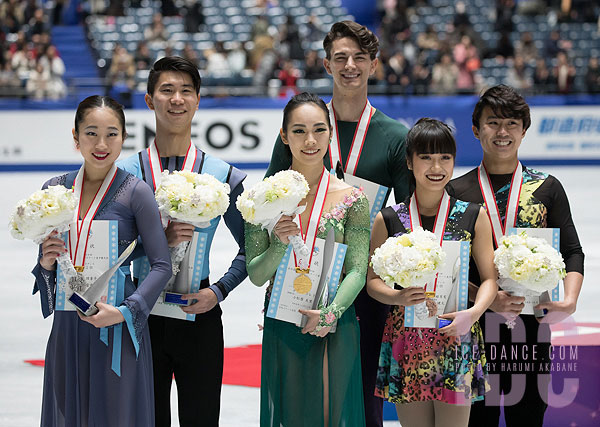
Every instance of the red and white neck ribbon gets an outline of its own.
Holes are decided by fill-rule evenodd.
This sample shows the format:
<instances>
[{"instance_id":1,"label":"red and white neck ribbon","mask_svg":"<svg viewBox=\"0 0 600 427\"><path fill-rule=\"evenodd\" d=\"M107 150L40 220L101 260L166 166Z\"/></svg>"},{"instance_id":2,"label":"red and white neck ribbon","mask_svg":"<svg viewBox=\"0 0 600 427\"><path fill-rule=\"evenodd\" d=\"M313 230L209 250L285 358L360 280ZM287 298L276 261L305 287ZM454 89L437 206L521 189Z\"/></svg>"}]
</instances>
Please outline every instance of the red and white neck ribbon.
<instances>
[{"instance_id":1,"label":"red and white neck ribbon","mask_svg":"<svg viewBox=\"0 0 600 427\"><path fill-rule=\"evenodd\" d=\"M440 201L435 219L433 232L440 246L442 246L444 233L446 226L450 208L450 198L445 189L442 198ZM409 209L409 213L411 228L414 231L417 227L422 226L421 220L418 207L418 202L416 193L413 193L410 200ZM437 282L437 273L436 275L433 292L436 292ZM424 289L427 290L427 284Z\"/></svg>"},{"instance_id":2,"label":"red and white neck ribbon","mask_svg":"<svg viewBox=\"0 0 600 427\"><path fill-rule=\"evenodd\" d=\"M69 247L71 259L76 268L85 266L85 258L90 232L91 224L99 208L116 176L118 168L114 164L105 177L101 186L95 195L91 203L86 212L82 216L81 207L82 195L85 183L84 176L84 164L80 169L76 177L74 184L74 191L79 201L74 220L70 227L69 236Z\"/></svg>"},{"instance_id":3,"label":"red and white neck ribbon","mask_svg":"<svg viewBox=\"0 0 600 427\"><path fill-rule=\"evenodd\" d=\"M310 213L307 227L303 227L302 220L300 215L297 216L300 228L302 238L306 245L310 250L310 257L308 261L308 268L310 267L318 230L319 223L324 207L330 180L330 174L324 166L315 197ZM295 261L295 265L298 266L298 261L294 253Z\"/></svg>"},{"instance_id":4,"label":"red and white neck ribbon","mask_svg":"<svg viewBox=\"0 0 600 427\"><path fill-rule=\"evenodd\" d=\"M375 110L367 100L364 108L362 112L357 126L353 138L347 161L345 163L344 172L354 175L357 167L364 144L370 122ZM327 105L329 110L332 121L333 130L331 142L329 148L330 160L331 166L333 169L339 160L341 163L341 153L336 115L332 102Z\"/></svg>"},{"instance_id":5,"label":"red and white neck ribbon","mask_svg":"<svg viewBox=\"0 0 600 427\"><path fill-rule=\"evenodd\" d=\"M501 239L505 234L508 228L515 227L519 201L523 179L522 172L522 166L519 161L512 176L508 201L506 208L505 222L502 224L499 211L490 178L482 161L478 169L478 178L480 187L487 212L489 218L492 226L493 237L497 247Z\"/></svg>"},{"instance_id":6,"label":"red and white neck ribbon","mask_svg":"<svg viewBox=\"0 0 600 427\"><path fill-rule=\"evenodd\" d=\"M161 176L163 169L160 159L160 154L156 145L156 141L154 140L147 149L153 182L154 190L161 184ZM184 171L192 171L197 158L197 150L193 143L190 140L190 144L187 150L182 169Z\"/></svg>"}]
</instances>

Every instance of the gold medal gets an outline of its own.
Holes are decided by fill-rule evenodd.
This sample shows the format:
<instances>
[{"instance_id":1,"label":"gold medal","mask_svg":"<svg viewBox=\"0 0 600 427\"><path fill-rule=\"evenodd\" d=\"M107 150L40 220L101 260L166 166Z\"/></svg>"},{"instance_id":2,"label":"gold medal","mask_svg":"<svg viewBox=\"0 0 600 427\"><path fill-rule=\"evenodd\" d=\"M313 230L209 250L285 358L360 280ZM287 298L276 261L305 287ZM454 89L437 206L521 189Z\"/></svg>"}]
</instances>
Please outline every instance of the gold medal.
<instances>
[{"instance_id":1,"label":"gold medal","mask_svg":"<svg viewBox=\"0 0 600 427\"><path fill-rule=\"evenodd\" d=\"M425 294L426 298L434 298L436 294L435 291L431 292L426 291Z\"/></svg>"},{"instance_id":2,"label":"gold medal","mask_svg":"<svg viewBox=\"0 0 600 427\"><path fill-rule=\"evenodd\" d=\"M306 274L308 274L310 270L308 269L301 269L296 266L296 271L299 275L293 282L294 289L300 294L306 294L310 291L312 287L312 283L310 279Z\"/></svg>"},{"instance_id":3,"label":"gold medal","mask_svg":"<svg viewBox=\"0 0 600 427\"><path fill-rule=\"evenodd\" d=\"M79 273L82 273L84 270L84 266L74 266L75 271Z\"/></svg>"}]
</instances>

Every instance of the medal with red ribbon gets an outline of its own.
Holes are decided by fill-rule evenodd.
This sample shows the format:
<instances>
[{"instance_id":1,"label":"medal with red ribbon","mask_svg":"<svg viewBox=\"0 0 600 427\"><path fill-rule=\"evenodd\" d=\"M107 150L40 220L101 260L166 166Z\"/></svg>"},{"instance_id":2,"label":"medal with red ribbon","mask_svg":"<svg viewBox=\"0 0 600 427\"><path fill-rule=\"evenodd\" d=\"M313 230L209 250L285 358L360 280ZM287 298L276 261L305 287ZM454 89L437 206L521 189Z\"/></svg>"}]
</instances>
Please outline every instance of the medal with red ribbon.
<instances>
[{"instance_id":1,"label":"medal with red ribbon","mask_svg":"<svg viewBox=\"0 0 600 427\"><path fill-rule=\"evenodd\" d=\"M117 167L113 164L103 181L86 212L82 216L81 207L82 195L85 183L84 174L84 164L80 169L75 179L74 186L74 191L79 200L75 218L70 227L69 234L69 245L70 257L73 263L77 275L70 280L71 289L78 292L82 291L85 284L82 273L85 267L85 261L91 226L93 220L100 206L117 174Z\"/></svg>"},{"instance_id":2,"label":"medal with red ribbon","mask_svg":"<svg viewBox=\"0 0 600 427\"><path fill-rule=\"evenodd\" d=\"M324 207L330 180L330 175L324 167L317 189L314 201L310 213L307 227L304 229L301 218L298 214L298 220L302 238L306 245L310 250L308 266L305 270L298 267L298 261L294 252L294 259L296 267L296 271L299 275L294 281L294 289L301 294L305 294L309 292L312 286L312 282L307 275L310 271L310 267L318 231L318 226Z\"/></svg>"},{"instance_id":3,"label":"medal with red ribbon","mask_svg":"<svg viewBox=\"0 0 600 427\"><path fill-rule=\"evenodd\" d=\"M478 169L478 175L479 183L488 216L491 222L494 241L497 247L501 239L506 233L507 229L515 226L517 216L519 199L523 180L522 167L520 161L512 175L508 200L506 209L505 222L502 224L499 211L494 193L489 175L482 161Z\"/></svg>"},{"instance_id":4,"label":"medal with red ribbon","mask_svg":"<svg viewBox=\"0 0 600 427\"><path fill-rule=\"evenodd\" d=\"M446 226L450 208L450 198L445 189L442 198L440 201L435 219L433 233L441 246L442 246L444 233ZM418 227L422 227L418 206L418 202L416 194L414 192L410 199L409 210L411 229L414 230ZM433 289L433 291L427 291L428 283L425 287L425 293L427 297L431 297L435 296L436 288L437 286L438 274L436 273Z\"/></svg>"},{"instance_id":5,"label":"medal with red ribbon","mask_svg":"<svg viewBox=\"0 0 600 427\"><path fill-rule=\"evenodd\" d=\"M363 147L370 122L375 110L367 100L355 131L347 160L345 163L344 172L355 176L355 174ZM333 132L331 142L329 147L330 161L331 166L334 168L339 160L341 163L341 153L338 130L336 115L331 101L328 105L332 119Z\"/></svg>"}]
</instances>

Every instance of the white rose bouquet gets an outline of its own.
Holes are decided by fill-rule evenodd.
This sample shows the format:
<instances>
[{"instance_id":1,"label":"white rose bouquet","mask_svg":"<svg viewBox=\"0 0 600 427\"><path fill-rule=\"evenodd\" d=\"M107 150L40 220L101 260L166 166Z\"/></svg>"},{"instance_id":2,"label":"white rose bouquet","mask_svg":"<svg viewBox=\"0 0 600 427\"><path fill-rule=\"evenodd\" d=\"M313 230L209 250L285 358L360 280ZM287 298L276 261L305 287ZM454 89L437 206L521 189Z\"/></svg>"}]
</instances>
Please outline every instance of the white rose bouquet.
<instances>
[{"instance_id":1,"label":"white rose bouquet","mask_svg":"<svg viewBox=\"0 0 600 427\"><path fill-rule=\"evenodd\" d=\"M388 286L393 287L395 283L402 287L408 287L412 286L423 287L434 279L437 273L443 265L445 260L445 255L434 234L417 226L412 232L396 237L389 237L380 247L375 250L371 260L371 265L374 271ZM418 318L426 318L429 313L425 301L415 307L415 312Z\"/></svg>"},{"instance_id":2,"label":"white rose bouquet","mask_svg":"<svg viewBox=\"0 0 600 427\"><path fill-rule=\"evenodd\" d=\"M207 227L212 219L224 214L228 208L230 188L228 184L221 182L211 175L207 174L202 174L186 171L176 171L171 174L167 171L163 171L160 186L156 189L155 196L164 224L169 220L188 223L200 228ZM182 242L170 251L173 270L173 274L177 274L189 242Z\"/></svg>"},{"instance_id":3,"label":"white rose bouquet","mask_svg":"<svg viewBox=\"0 0 600 427\"><path fill-rule=\"evenodd\" d=\"M285 170L265 179L240 195L236 202L236 206L241 213L245 221L255 225L260 225L270 233L283 214L292 216L303 212L305 206L298 207L298 203L305 198L309 191L308 183L301 173L291 170ZM300 268L307 268L310 252L299 235L290 237L290 242L299 260Z\"/></svg>"},{"instance_id":4,"label":"white rose bouquet","mask_svg":"<svg viewBox=\"0 0 600 427\"><path fill-rule=\"evenodd\" d=\"M513 235L505 236L501 239L499 247L495 250L494 261L501 278L498 283L502 288L515 296L537 296L556 287L557 283L566 276L565 265L561 254L543 239L528 236L526 231ZM506 324L510 327L515 323L508 320Z\"/></svg>"},{"instance_id":5,"label":"white rose bouquet","mask_svg":"<svg viewBox=\"0 0 600 427\"><path fill-rule=\"evenodd\" d=\"M36 244L40 244L54 231L61 233L68 230L75 217L78 204L78 198L72 190L60 185L55 185L43 190L39 190L30 195L27 199L19 201L10 217L9 226L11 235L15 238L21 240L26 238L33 240ZM76 275L71 259L66 253L58 257L57 261L65 273L65 277L71 277Z\"/></svg>"}]
</instances>

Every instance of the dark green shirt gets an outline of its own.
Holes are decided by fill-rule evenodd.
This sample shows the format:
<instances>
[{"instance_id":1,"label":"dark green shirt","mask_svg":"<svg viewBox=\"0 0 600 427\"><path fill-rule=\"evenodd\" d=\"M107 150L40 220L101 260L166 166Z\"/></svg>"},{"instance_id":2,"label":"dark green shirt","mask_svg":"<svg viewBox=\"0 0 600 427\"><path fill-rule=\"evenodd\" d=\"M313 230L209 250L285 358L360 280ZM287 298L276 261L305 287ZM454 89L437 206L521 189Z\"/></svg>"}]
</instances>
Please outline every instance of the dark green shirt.
<instances>
[{"instance_id":1,"label":"dark green shirt","mask_svg":"<svg viewBox=\"0 0 600 427\"><path fill-rule=\"evenodd\" d=\"M380 110L376 110L371 120L356 171L356 176L387 187L393 188L396 202L399 203L409 196L409 172L407 168L405 150L405 140L408 130L405 126L382 113ZM274 146L271 161L265 176L270 176L278 172L289 168L292 160L289 148L284 145L279 135ZM345 166L358 122L347 122L337 120L342 163ZM331 169L329 153L324 158L325 167Z\"/></svg>"}]
</instances>

